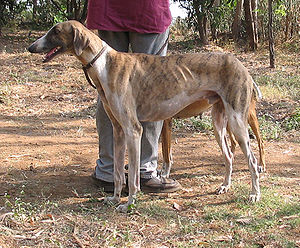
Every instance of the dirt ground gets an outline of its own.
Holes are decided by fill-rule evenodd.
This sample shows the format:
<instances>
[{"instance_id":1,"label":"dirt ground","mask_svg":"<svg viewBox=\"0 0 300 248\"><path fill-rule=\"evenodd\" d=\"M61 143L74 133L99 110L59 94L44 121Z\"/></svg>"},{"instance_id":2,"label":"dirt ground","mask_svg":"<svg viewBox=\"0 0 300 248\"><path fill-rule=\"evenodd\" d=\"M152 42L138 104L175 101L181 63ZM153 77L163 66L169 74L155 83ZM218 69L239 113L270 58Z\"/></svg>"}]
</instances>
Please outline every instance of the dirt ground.
<instances>
[{"instance_id":1,"label":"dirt ground","mask_svg":"<svg viewBox=\"0 0 300 248\"><path fill-rule=\"evenodd\" d=\"M76 209L78 204L90 197L100 198L104 195L94 185L90 177L93 171L98 154L98 141L94 117L95 113L96 93L86 82L78 62L69 56L64 56L47 64L42 63L42 56L29 54L25 49L32 39L24 37L24 33L18 34L0 40L2 49L0 60L1 66L0 80L2 92L0 106L0 195L0 213L6 213L5 196L17 197L21 195L24 202L35 202L41 199L48 199L70 209ZM174 165L171 177L179 181L184 189L179 193L170 195L169 200L182 205L185 200L190 198L199 199L206 204L224 204L232 198L232 192L220 197L212 194L221 182L224 171L223 163L220 151L214 138L211 134L194 132L178 128L173 135L173 143ZM262 174L261 181L262 187L269 187L273 185L282 186L281 194L299 197L300 177L300 145L293 140L265 141L267 173ZM238 148L234 164L233 181L237 183L242 182L250 184L250 177L245 160ZM257 156L257 146L255 140L252 140L253 148ZM299 231L293 238L300 240ZM270 176L279 180L268 181ZM201 184L206 178L209 183Z\"/></svg>"}]
</instances>

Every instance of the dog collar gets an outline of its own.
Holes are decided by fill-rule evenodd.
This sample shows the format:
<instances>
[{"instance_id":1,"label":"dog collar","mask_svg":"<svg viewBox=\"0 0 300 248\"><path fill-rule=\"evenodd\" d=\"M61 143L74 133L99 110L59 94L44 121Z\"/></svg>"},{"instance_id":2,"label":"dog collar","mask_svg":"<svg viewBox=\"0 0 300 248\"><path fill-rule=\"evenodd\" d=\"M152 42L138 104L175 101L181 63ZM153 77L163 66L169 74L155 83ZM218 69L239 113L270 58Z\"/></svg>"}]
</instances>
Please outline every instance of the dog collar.
<instances>
[{"instance_id":1,"label":"dog collar","mask_svg":"<svg viewBox=\"0 0 300 248\"><path fill-rule=\"evenodd\" d=\"M95 89L96 89L96 87L92 82L88 74L87 70L93 66L93 65L100 56L102 55L106 48L104 47L102 47L102 48L96 56L87 64L83 66L82 67L83 70L86 78L89 84Z\"/></svg>"}]
</instances>

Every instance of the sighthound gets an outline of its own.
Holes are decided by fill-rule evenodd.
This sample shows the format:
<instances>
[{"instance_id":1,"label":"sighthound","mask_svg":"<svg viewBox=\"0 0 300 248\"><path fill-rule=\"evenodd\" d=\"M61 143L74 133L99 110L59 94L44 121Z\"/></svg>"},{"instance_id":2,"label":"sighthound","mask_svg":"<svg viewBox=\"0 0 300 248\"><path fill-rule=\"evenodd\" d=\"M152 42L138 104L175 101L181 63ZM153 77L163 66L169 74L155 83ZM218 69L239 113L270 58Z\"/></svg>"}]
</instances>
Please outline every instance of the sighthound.
<instances>
[{"instance_id":1,"label":"sighthound","mask_svg":"<svg viewBox=\"0 0 300 248\"><path fill-rule=\"evenodd\" d=\"M114 145L114 181L115 187L113 197L107 197L108 201L119 203L122 189L125 183L124 162L125 149L127 145L129 162L128 177L129 196L126 203L118 206L118 211L128 212L128 206L135 203L136 195L140 188L139 171L142 127L140 121L155 121L167 119L175 115L187 106L205 98L212 106L212 117L216 138L224 156L225 164L225 179L217 192L221 193L226 192L230 186L231 180L233 156L225 136L227 126L235 137L245 155L251 175L252 183L250 198L252 202L258 201L260 197L259 176L257 161L251 149L247 126L247 120L249 107L252 97L255 93L253 81L246 68L232 55L220 53L209 53L174 55L163 57L154 55L121 53L114 50L92 32L76 21L67 21L54 26L47 33L32 44L28 49L31 53L47 53L44 63L65 52L76 55L83 65L89 65L88 74L97 88L106 111L113 125Z\"/></svg>"}]
</instances>

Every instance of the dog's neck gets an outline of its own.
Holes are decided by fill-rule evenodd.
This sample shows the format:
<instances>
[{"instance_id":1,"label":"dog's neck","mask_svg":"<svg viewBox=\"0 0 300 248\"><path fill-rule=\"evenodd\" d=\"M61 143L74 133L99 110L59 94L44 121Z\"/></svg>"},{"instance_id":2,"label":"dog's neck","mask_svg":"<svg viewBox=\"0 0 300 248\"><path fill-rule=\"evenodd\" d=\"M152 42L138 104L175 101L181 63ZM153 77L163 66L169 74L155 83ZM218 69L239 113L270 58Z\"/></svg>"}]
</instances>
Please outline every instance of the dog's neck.
<instances>
[{"instance_id":1,"label":"dog's neck","mask_svg":"<svg viewBox=\"0 0 300 248\"><path fill-rule=\"evenodd\" d=\"M105 95L104 90L108 85L108 80L106 63L110 52L114 50L105 42L101 40L97 37L97 42L91 42L87 48L83 50L82 54L78 58L82 63L83 67L85 67L88 72L88 76L92 81L101 97L104 103L106 103L106 99ZM100 51L100 56L97 56Z\"/></svg>"},{"instance_id":2,"label":"dog's neck","mask_svg":"<svg viewBox=\"0 0 300 248\"><path fill-rule=\"evenodd\" d=\"M91 62L104 47L105 49L108 47L109 47L106 43L99 38L95 33L85 28L81 31L83 36L89 37L89 42L87 46L85 47L84 48L80 56L77 56L77 57L81 62L83 66L84 66Z\"/></svg>"},{"instance_id":3,"label":"dog's neck","mask_svg":"<svg viewBox=\"0 0 300 248\"><path fill-rule=\"evenodd\" d=\"M95 45L90 45L85 49L84 49L82 53L78 58L84 66L88 64L92 61L93 61L95 57L96 57L99 52L106 48L106 46L101 44L102 45L93 46Z\"/></svg>"}]
</instances>

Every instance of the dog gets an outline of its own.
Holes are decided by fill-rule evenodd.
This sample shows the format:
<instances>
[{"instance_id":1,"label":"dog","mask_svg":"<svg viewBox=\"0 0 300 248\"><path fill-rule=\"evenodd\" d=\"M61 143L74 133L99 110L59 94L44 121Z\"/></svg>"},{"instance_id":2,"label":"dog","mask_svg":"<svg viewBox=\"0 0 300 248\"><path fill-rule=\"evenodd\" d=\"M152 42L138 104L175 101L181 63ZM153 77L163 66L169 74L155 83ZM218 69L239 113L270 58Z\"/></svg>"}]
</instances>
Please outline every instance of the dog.
<instances>
[{"instance_id":1,"label":"dog","mask_svg":"<svg viewBox=\"0 0 300 248\"><path fill-rule=\"evenodd\" d=\"M169 178L170 173L173 162L171 148L172 119L183 119L188 118L199 115L208 110L213 106L205 99L204 100L200 100L186 107L174 116L164 121L163 126L161 133L162 150L163 160L163 165L161 173L163 177ZM256 113L256 103L258 99L253 95L250 103L248 117L248 122L257 140L259 151L259 172L266 172L265 156L263 140L260 133L259 125ZM232 133L227 126L227 130L231 143L231 152L234 154L237 143ZM261 93L257 87L258 94L257 98L261 98Z\"/></svg>"},{"instance_id":2,"label":"dog","mask_svg":"<svg viewBox=\"0 0 300 248\"><path fill-rule=\"evenodd\" d=\"M225 136L227 125L242 149L248 163L252 181L250 196L250 201L255 202L260 199L259 175L257 161L251 149L247 126L248 111L252 96L255 92L252 78L241 62L229 54L217 53L207 53L161 56L133 53L135 54L117 52L92 32L76 21L67 21L54 26L43 36L30 45L28 49L30 53L47 53L44 62L48 62L59 55L65 53L71 53L81 62L96 87L113 127L114 145L114 195L105 200L116 204L120 202L121 190L125 184L124 161L125 150L127 145L129 165L128 172L128 183L129 195L126 203L118 205L117 210L126 213L135 202L137 193L140 189L139 171L142 128L140 121L154 121L165 120L172 117L191 104L204 99L212 106L212 118L216 138L224 156L225 164L225 178L217 193L224 193L229 189L231 180L233 156Z\"/></svg>"}]
</instances>

